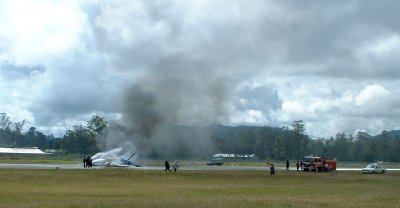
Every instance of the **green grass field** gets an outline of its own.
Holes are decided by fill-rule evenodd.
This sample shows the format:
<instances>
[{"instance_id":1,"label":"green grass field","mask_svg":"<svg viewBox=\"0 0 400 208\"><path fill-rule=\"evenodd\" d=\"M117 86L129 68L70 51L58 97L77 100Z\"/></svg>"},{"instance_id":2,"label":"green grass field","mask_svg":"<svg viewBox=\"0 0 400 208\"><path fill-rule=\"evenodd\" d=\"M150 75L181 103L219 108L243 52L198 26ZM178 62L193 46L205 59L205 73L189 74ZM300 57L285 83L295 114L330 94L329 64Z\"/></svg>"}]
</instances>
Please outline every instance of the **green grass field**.
<instances>
[{"instance_id":1,"label":"green grass field","mask_svg":"<svg viewBox=\"0 0 400 208\"><path fill-rule=\"evenodd\" d=\"M326 173L310 173L291 171L277 171L276 176L270 176L268 172L262 171L178 171L177 173L151 170L112 169L93 169L65 170L59 169L37 170L0 169L0 176L0 207L114 207L225 207L350 207L400 207L400 172L392 172L382 175L363 175L357 171Z\"/></svg>"}]
</instances>

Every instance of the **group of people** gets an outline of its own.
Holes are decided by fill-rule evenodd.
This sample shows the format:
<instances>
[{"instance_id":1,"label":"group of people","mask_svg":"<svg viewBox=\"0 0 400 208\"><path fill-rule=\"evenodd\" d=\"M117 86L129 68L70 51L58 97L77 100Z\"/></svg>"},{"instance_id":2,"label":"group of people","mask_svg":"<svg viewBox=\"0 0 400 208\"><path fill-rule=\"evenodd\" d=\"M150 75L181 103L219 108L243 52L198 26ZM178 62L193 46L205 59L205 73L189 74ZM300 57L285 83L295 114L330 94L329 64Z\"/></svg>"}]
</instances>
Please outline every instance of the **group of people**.
<instances>
[{"instance_id":1,"label":"group of people","mask_svg":"<svg viewBox=\"0 0 400 208\"><path fill-rule=\"evenodd\" d=\"M172 166L172 167L175 173L179 168L178 162L176 159L174 163ZM168 160L165 160L165 171L170 171L171 173L170 165Z\"/></svg>"},{"instance_id":2,"label":"group of people","mask_svg":"<svg viewBox=\"0 0 400 208\"><path fill-rule=\"evenodd\" d=\"M270 175L274 175L275 173L275 168L273 164L274 163L270 163ZM301 160L300 164L298 160L296 163L296 168L298 172L301 167L302 170L303 163ZM289 165L290 166L289 160L287 160L286 163L286 171L290 170L289 169Z\"/></svg>"},{"instance_id":3,"label":"group of people","mask_svg":"<svg viewBox=\"0 0 400 208\"><path fill-rule=\"evenodd\" d=\"M296 164L296 170L298 171L303 168L303 161L300 161L300 164L299 161L297 161ZM287 160L286 163L286 170L289 170L289 160Z\"/></svg>"},{"instance_id":4,"label":"group of people","mask_svg":"<svg viewBox=\"0 0 400 208\"><path fill-rule=\"evenodd\" d=\"M87 155L89 156L84 156L83 159L83 164L84 168L92 168L92 161L91 156Z\"/></svg>"}]
</instances>

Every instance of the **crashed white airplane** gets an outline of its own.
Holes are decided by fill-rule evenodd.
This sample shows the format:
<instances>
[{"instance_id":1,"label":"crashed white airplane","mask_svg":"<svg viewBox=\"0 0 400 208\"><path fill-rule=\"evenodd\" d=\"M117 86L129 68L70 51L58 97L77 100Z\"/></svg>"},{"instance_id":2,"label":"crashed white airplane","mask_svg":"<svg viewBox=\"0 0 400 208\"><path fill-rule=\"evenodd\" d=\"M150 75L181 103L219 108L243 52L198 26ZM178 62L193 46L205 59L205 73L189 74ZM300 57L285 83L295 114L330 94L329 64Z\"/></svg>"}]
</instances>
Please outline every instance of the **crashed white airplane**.
<instances>
[{"instance_id":1,"label":"crashed white airplane","mask_svg":"<svg viewBox=\"0 0 400 208\"><path fill-rule=\"evenodd\" d=\"M135 156L135 152L127 159L121 158L125 155L120 155L121 150L122 152L122 148L118 148L107 152L102 152L98 153L91 157L93 166L115 167L127 167L131 166L140 167L142 166L136 164L132 161L130 160Z\"/></svg>"}]
</instances>

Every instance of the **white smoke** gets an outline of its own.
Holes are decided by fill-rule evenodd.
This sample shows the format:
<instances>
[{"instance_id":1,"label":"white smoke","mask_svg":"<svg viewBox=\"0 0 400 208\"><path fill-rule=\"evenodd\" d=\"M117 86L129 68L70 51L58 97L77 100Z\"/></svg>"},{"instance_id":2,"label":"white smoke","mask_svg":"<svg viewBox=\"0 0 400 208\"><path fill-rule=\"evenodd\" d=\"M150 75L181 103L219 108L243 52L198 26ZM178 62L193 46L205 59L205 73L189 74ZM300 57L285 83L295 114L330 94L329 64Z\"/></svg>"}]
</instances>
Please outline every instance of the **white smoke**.
<instances>
[{"instance_id":1,"label":"white smoke","mask_svg":"<svg viewBox=\"0 0 400 208\"><path fill-rule=\"evenodd\" d=\"M111 164L119 164L121 159L122 158L127 160L130 159L133 161L134 161L137 159L137 155L133 152L134 153L128 152L124 152L124 149L121 147L117 148L104 152L100 152L92 156L91 159L94 161L100 159ZM134 158L129 158L132 156Z\"/></svg>"},{"instance_id":2,"label":"white smoke","mask_svg":"<svg viewBox=\"0 0 400 208\"><path fill-rule=\"evenodd\" d=\"M123 148L118 148L105 152L101 152L96 154L91 157L93 159L91 160L102 159L112 159L117 158L122 149Z\"/></svg>"}]
</instances>

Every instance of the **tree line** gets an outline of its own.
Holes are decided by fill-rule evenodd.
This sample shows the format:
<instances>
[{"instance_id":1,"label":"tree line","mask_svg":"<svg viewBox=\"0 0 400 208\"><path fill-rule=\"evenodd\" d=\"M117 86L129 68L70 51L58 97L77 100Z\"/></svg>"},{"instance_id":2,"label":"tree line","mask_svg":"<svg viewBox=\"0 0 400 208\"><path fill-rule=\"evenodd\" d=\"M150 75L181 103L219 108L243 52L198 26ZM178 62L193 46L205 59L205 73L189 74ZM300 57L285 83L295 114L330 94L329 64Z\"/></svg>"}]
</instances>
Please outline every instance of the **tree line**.
<instances>
[{"instance_id":1,"label":"tree line","mask_svg":"<svg viewBox=\"0 0 400 208\"><path fill-rule=\"evenodd\" d=\"M93 154L99 151L96 142L96 138L107 126L107 121L103 117L96 115L92 116L86 125L81 124L75 125L71 128L66 130L64 136L60 137L56 137L51 134L46 136L43 132L39 131L34 127L30 127L28 131L23 132L25 121L16 122L12 122L10 118L4 113L0 113L0 146L5 147L37 147L42 150L52 149L69 154L69 153L76 154Z\"/></svg>"},{"instance_id":2,"label":"tree line","mask_svg":"<svg viewBox=\"0 0 400 208\"><path fill-rule=\"evenodd\" d=\"M285 126L280 128L264 126L239 126L235 127L219 125L212 125L200 129L207 132L210 136L214 145L207 150L203 151L205 155L200 155L201 158L211 157L210 153L255 154L260 160L300 160L306 155L315 155L335 158L340 161L347 161L370 162L377 161L400 162L400 131L393 131L389 132L385 131L376 136L372 136L364 132L358 132L355 136L346 134L343 132L337 133L334 137L311 139L306 133L306 126L304 121L295 121L289 126ZM58 150L68 154L93 154L100 151L96 141L96 137L101 135L104 130L108 128L108 123L106 119L98 115L93 115L87 123L73 126L65 131L65 134L61 137L56 137L51 134L47 135L39 131L34 127L30 127L27 132L23 132L25 121L16 122L12 122L6 114L2 113L0 116L0 146L5 147L30 147L34 146L43 150L50 149ZM177 145L178 152L167 155L153 151L148 157L155 159L161 159L157 157L189 157L192 155L189 149L182 148L178 142ZM188 131L198 132L199 128L186 126L182 128L182 138L183 140Z\"/></svg>"},{"instance_id":3,"label":"tree line","mask_svg":"<svg viewBox=\"0 0 400 208\"><path fill-rule=\"evenodd\" d=\"M214 141L218 152L223 153L250 154L256 154L259 159L264 160L301 160L307 155L315 155L332 158L336 158L339 161L372 162L377 161L400 162L400 131L382 131L382 133L376 136L372 136L364 132L358 132L355 136L348 135L344 132L337 133L334 137L311 139L305 132L305 122L301 121L294 121L291 126L285 126L281 128L277 128L264 126L247 126L231 127L219 125L212 127Z\"/></svg>"}]
</instances>

